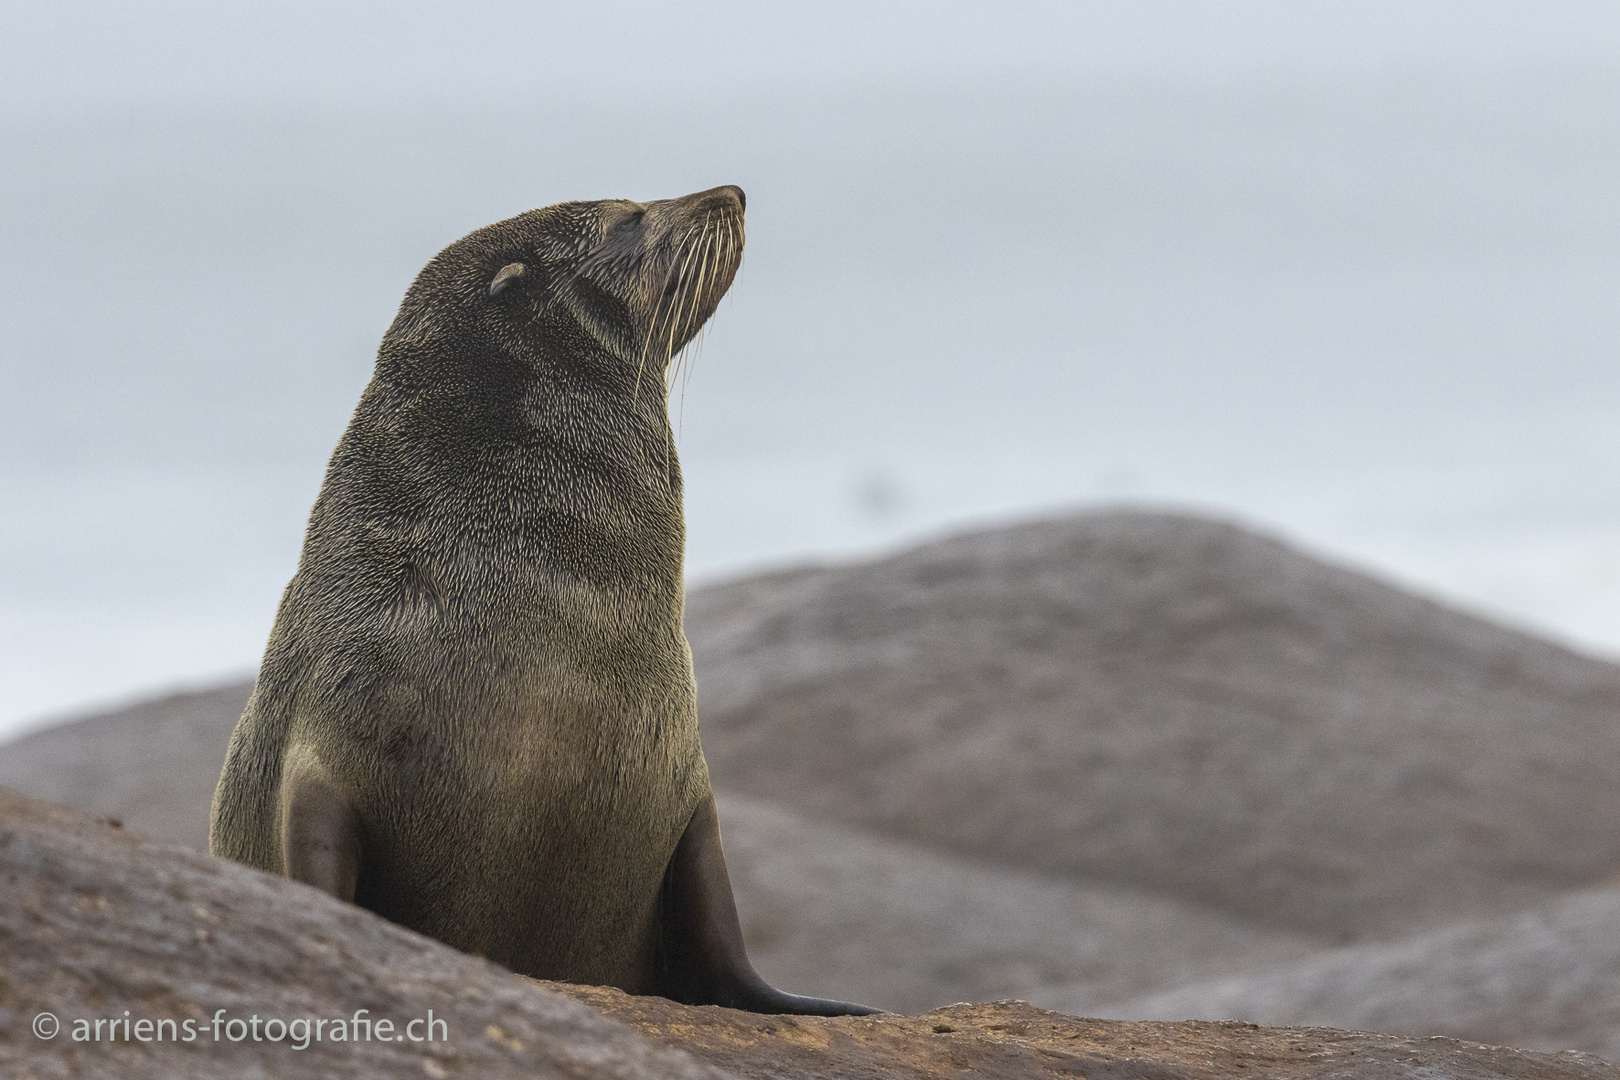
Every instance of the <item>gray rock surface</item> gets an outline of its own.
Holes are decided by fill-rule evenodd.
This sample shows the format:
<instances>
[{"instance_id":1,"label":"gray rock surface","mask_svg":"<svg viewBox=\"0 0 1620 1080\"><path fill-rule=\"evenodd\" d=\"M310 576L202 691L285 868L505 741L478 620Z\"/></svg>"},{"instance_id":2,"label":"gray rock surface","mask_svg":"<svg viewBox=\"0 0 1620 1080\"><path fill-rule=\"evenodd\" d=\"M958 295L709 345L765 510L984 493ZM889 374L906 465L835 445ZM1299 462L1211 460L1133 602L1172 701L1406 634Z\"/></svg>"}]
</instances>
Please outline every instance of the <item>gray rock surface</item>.
<instances>
[{"instance_id":1,"label":"gray rock surface","mask_svg":"<svg viewBox=\"0 0 1620 1080\"><path fill-rule=\"evenodd\" d=\"M1546 1050L1577 1045L1620 1062L1620 886L1583 891L1513 915L1444 928L1392 943L1333 950L1304 961L1246 977L1206 981L1089 1010L1088 1015L1146 1019L1229 1018L1262 1023L1309 1024L1410 1034L1470 1035L1485 1031L1493 1041ZM1095 1002L1084 985L1076 996L1056 987L1045 990L1042 1000L1054 1009Z\"/></svg>"},{"instance_id":2,"label":"gray rock surface","mask_svg":"<svg viewBox=\"0 0 1620 1080\"><path fill-rule=\"evenodd\" d=\"M743 1075L786 1080L1037 1080L1082 1077L1098 1080L1473 1080L1611 1080L1618 1067L1587 1055L1571 1052L1548 1055L1439 1037L1419 1039L1317 1028L1265 1028L1243 1023L1152 1023L1078 1019L1035 1008L1025 1002L961 1003L915 1017L766 1017L709 1007L693 1009L650 997L631 997L613 989L543 984L587 1002L656 1040Z\"/></svg>"},{"instance_id":3,"label":"gray rock surface","mask_svg":"<svg viewBox=\"0 0 1620 1080\"><path fill-rule=\"evenodd\" d=\"M951 1001L1019 998L1077 1015L1092 1015L1100 1004L1127 995L1315 955L1322 947L1320 940L1260 926L1177 899L1069 877L1013 869L826 821L811 821L768 801L734 796L720 798L725 844L751 958L765 977L799 992L840 996L900 1012L916 1013Z\"/></svg>"},{"instance_id":4,"label":"gray rock surface","mask_svg":"<svg viewBox=\"0 0 1620 1080\"><path fill-rule=\"evenodd\" d=\"M0 1075L8 1080L74 1078L310 1078L393 1076L492 1078L622 1078L714 1080L725 1074L485 961L469 957L311 889L175 845L166 845L0 789L0 1024ZM335 1041L285 1026L317 1018L367 1037ZM45 1012L60 1026L43 1039L34 1025ZM252 1017L283 1022L280 1039L270 1025L247 1026ZM225 1011L219 1039L211 1023L218 1009ZM128 1029L91 1024L129 1018ZM232 1020L242 1020L241 1041L232 1041ZM360 1009L371 1026L350 1026Z\"/></svg>"},{"instance_id":5,"label":"gray rock surface","mask_svg":"<svg viewBox=\"0 0 1620 1080\"><path fill-rule=\"evenodd\" d=\"M162 843L0 789L0 869L7 900L0 908L0 1076L11 1078L316 1078L423 1077L713 1080L764 1075L782 1080L945 1080L966 1075L1013 1080L1084 1076L1210 1080L1240 1071L1256 1080L1394 1080L1438 1076L1453 1080L1595 1080L1614 1076L1616 1067L1580 1054L1549 1055L1447 1040L1224 1024L1082 1021L1011 1002L956 1006L925 1015L828 1018L771 1017L523 979L289 881ZM323 1019L320 1039L298 1024ZM357 1037L332 1038L338 1026Z\"/></svg>"},{"instance_id":6,"label":"gray rock surface","mask_svg":"<svg viewBox=\"0 0 1620 1080\"><path fill-rule=\"evenodd\" d=\"M1220 908L1256 923L1347 940L1398 934L1459 918L1510 911L1620 870L1620 668L1431 602L1233 526L1175 514L1094 513L950 539L873 563L755 579L694 593L688 611L707 751L718 790L778 800L811 817L833 818L1020 868L1074 874Z\"/></svg>"},{"instance_id":7,"label":"gray rock surface","mask_svg":"<svg viewBox=\"0 0 1620 1080\"><path fill-rule=\"evenodd\" d=\"M130 822L148 835L207 851L209 807L232 731L252 688L251 681L196 692L176 693L34 732L0 747L0 784L38 798L72 805L98 815Z\"/></svg>"}]
</instances>

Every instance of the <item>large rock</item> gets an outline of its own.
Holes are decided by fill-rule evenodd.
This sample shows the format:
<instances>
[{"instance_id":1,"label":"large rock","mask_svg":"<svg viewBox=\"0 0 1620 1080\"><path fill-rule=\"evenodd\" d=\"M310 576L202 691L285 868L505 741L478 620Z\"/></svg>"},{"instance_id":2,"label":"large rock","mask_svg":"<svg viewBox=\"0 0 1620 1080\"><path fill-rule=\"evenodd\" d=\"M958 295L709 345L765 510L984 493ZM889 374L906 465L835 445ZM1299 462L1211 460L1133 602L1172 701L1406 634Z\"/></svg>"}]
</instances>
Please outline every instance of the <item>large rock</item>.
<instances>
[{"instance_id":1,"label":"large rock","mask_svg":"<svg viewBox=\"0 0 1620 1080\"><path fill-rule=\"evenodd\" d=\"M1017 997L1082 1015L1126 996L1314 955L1322 948L1319 940L1245 922L1228 914L1150 892L1002 866L825 820L811 821L766 800L724 795L719 801L726 848L751 959L766 978L800 992L854 999L901 1012L918 1012L952 1001Z\"/></svg>"},{"instance_id":2,"label":"large rock","mask_svg":"<svg viewBox=\"0 0 1620 1080\"><path fill-rule=\"evenodd\" d=\"M713 1080L722 1074L682 1053L654 1045L627 1027L486 962L450 949L304 886L173 845L160 843L0 789L0 1077L45 1080L70 1077L172 1080L223 1076L285 1080L362 1076L513 1078L551 1077ZM242 1041L231 1041L231 1021L324 1019L320 1042L296 1029L275 1041L253 1039L274 1029L241 1027ZM359 1009L361 1020L389 1020L395 1030L344 1026L369 1037L332 1042L333 1021L353 1022ZM219 1009L226 1024L216 1040L212 1023ZM129 1018L128 1029L95 1025Z\"/></svg>"},{"instance_id":3,"label":"large rock","mask_svg":"<svg viewBox=\"0 0 1620 1080\"><path fill-rule=\"evenodd\" d=\"M958 537L873 563L759 578L693 593L687 623L698 665L705 744L717 786L1013 866L1087 876L1217 907L1256 922L1346 940L1429 927L1453 918L1507 912L1620 870L1620 668L1448 608L1233 526L1174 514L1097 513Z\"/></svg>"},{"instance_id":4,"label":"large rock","mask_svg":"<svg viewBox=\"0 0 1620 1080\"><path fill-rule=\"evenodd\" d=\"M933 1080L971 1076L980 1080L1055 1080L1082 1077L1097 1080L1463 1080L1583 1080L1616 1077L1618 1067L1582 1053L1541 1054L1438 1037L1418 1039L1325 1029L1265 1028L1243 1023L1133 1023L1078 1019L1038 1009L1022 1002L959 1004L918 1017L803 1018L766 1017L710 1007L687 1008L655 998L637 998L609 989L543 984L587 1002L661 1042L743 1075L786 1080Z\"/></svg>"},{"instance_id":5,"label":"large rock","mask_svg":"<svg viewBox=\"0 0 1620 1080\"><path fill-rule=\"evenodd\" d=\"M172 694L83 719L40 730L8 743L0 754L0 784L39 798L69 804L96 814L130 822L149 835L207 851L209 808L232 731L253 686L245 681L198 692Z\"/></svg>"},{"instance_id":6,"label":"large rock","mask_svg":"<svg viewBox=\"0 0 1620 1080\"><path fill-rule=\"evenodd\" d=\"M1043 999L1057 1006L1085 1006L1100 1015L1134 1018L1237 1018L1265 1023L1308 1023L1370 1030L1462 1034L1488 1031L1493 1040L1525 1046L1586 1048L1612 1060L1620 1060L1620 887L1582 891L1513 915L1455 925L1386 944L1366 944L1328 952L1283 967L1254 974L1194 982L1172 990L1097 1007L1092 987L1082 984L1072 996L1059 987L1046 988Z\"/></svg>"},{"instance_id":7,"label":"large rock","mask_svg":"<svg viewBox=\"0 0 1620 1080\"><path fill-rule=\"evenodd\" d=\"M1242 1025L1113 1023L1075 1020L1015 1003L954 1007L924 1016L822 1019L762 1016L522 979L299 885L0 791L0 1068L8 1078L395 1077L692 1079L749 1076L841 1080L889 1077L937 1080L962 1076L1214 1078L1239 1069L1256 1080L1335 1076L1351 1080L1442 1076L1455 1080L1591 1080L1614 1077L1615 1067L1576 1053L1550 1056L1441 1040L1418 1041L1327 1031L1260 1030ZM319 1041L298 1023L325 1020ZM332 1040L338 1024L362 1037Z\"/></svg>"}]
</instances>

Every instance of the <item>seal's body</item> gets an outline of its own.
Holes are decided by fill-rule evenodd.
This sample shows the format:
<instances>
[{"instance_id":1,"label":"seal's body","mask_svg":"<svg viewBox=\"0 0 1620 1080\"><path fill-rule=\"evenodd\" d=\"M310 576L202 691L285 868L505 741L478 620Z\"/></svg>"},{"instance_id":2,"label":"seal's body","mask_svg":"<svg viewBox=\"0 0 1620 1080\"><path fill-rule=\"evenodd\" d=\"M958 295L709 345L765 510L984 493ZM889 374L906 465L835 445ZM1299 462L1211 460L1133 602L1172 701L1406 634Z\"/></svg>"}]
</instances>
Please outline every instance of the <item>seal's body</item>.
<instances>
[{"instance_id":1,"label":"seal's body","mask_svg":"<svg viewBox=\"0 0 1620 1080\"><path fill-rule=\"evenodd\" d=\"M689 649L682 630L684 533L680 476L668 419L665 367L711 315L741 261L743 194L728 186L670 201L571 203L534 211L475 232L442 252L418 276L380 347L375 375L333 457L311 518L299 569L285 592L252 698L236 729L214 799L210 845L214 853L307 882L426 934L529 975L771 1012L842 1013L869 1009L777 992L753 973L742 946L699 737Z\"/></svg>"}]
</instances>

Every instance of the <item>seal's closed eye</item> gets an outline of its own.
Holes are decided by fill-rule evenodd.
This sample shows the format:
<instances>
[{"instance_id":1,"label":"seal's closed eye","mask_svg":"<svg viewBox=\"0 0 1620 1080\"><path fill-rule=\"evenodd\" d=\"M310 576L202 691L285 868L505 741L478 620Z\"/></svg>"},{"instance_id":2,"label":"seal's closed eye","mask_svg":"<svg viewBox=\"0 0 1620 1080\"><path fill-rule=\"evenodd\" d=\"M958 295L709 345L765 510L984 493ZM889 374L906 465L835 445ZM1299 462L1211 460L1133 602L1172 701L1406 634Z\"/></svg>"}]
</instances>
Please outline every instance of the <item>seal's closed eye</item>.
<instances>
[{"instance_id":1,"label":"seal's closed eye","mask_svg":"<svg viewBox=\"0 0 1620 1080\"><path fill-rule=\"evenodd\" d=\"M496 274L490 284L488 292L491 297L498 295L512 279L522 275L525 270L525 265L519 261L503 266Z\"/></svg>"}]
</instances>

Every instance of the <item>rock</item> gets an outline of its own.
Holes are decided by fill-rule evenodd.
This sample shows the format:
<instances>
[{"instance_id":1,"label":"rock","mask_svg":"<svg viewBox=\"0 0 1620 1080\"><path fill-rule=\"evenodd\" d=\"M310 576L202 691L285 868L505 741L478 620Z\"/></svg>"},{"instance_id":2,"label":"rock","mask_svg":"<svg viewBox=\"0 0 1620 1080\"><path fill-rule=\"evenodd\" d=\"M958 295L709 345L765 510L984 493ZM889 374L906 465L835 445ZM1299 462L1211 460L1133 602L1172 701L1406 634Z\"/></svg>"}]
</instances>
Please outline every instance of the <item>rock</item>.
<instances>
[{"instance_id":1,"label":"rock","mask_svg":"<svg viewBox=\"0 0 1620 1080\"><path fill-rule=\"evenodd\" d=\"M0 761L0 784L37 798L69 804L95 814L127 821L149 835L207 851L209 809L231 734L253 685L250 681L135 703L117 710L33 732L5 745Z\"/></svg>"},{"instance_id":2,"label":"rock","mask_svg":"<svg viewBox=\"0 0 1620 1080\"><path fill-rule=\"evenodd\" d=\"M799 992L849 998L899 1012L920 1012L950 1001L1018 997L1079 1014L1121 997L1314 955L1322 948L1318 940L1248 923L1230 915L1150 892L1001 866L825 820L811 821L766 800L724 795L719 801L724 839L751 959L765 978Z\"/></svg>"},{"instance_id":3,"label":"rock","mask_svg":"<svg viewBox=\"0 0 1620 1080\"><path fill-rule=\"evenodd\" d=\"M1067 1011L1164 1008L1233 1016L1253 1002L1272 1022L1312 1020L1609 1052L1619 1025L1606 951L1513 922L1518 911L1554 911L1570 891L1600 888L1620 866L1620 668L1442 606L1233 526L1178 514L1101 512L957 537L875 562L782 573L693 591L688 608L703 720L744 927L762 970L781 986L915 1012L958 999L1015 996ZM204 844L209 796L247 685L161 700L29 735L0 752L0 782L91 809L195 847ZM1377 960L1450 926L1482 921L1503 929L1431 956L1440 978L1501 988L1487 1009L1424 980L1424 970ZM1312 959L1359 941L1369 968L1335 992ZM1544 1003L1580 1000L1559 1019Z\"/></svg>"},{"instance_id":4,"label":"rock","mask_svg":"<svg viewBox=\"0 0 1620 1080\"><path fill-rule=\"evenodd\" d=\"M1585 891L1512 915L1451 926L1387 944L1370 944L1332 951L1276 969L1197 983L1100 1007L1098 1015L1135 1018L1236 1018L1263 1023L1306 1023L1402 1033L1463 1034L1488 1031L1493 1040L1534 1048L1583 1047L1611 1060L1620 1060L1620 886ZM1067 998L1059 987L1047 988L1042 999L1057 1004L1094 1004L1087 985L1078 998Z\"/></svg>"},{"instance_id":5,"label":"rock","mask_svg":"<svg viewBox=\"0 0 1620 1080\"><path fill-rule=\"evenodd\" d=\"M706 746L717 788L1002 864L1105 881L1223 910L1253 922L1339 941L1395 936L1461 918L1504 913L1601 880L1620 868L1620 668L1432 602L1231 525L1168 513L1099 512L952 538L876 562L758 578L693 593L688 609Z\"/></svg>"},{"instance_id":6,"label":"rock","mask_svg":"<svg viewBox=\"0 0 1620 1080\"><path fill-rule=\"evenodd\" d=\"M886 1016L833 1018L767 1017L712 1007L690 1008L655 998L632 997L613 989L577 987L543 984L588 1003L667 1046L677 1046L710 1063L743 1075L785 1080L936 1080L969 1076L983 1080L1086 1077L1092 1080L1285 1080L1440 1080L1533 1080L1614 1080L1618 1067L1582 1053L1541 1054L1443 1038L1415 1039L1323 1029L1261 1028L1251 1024L1192 1022L1168 1023L1085 1020L1053 1013L1016 1001L948 1006L919 1017Z\"/></svg>"},{"instance_id":7,"label":"rock","mask_svg":"<svg viewBox=\"0 0 1620 1080\"><path fill-rule=\"evenodd\" d=\"M1616 1068L1582 1054L1544 1055L1440 1039L1418 1040L1330 1031L1260 1029L1242 1024L1087 1022L1014 1003L952 1006L921 1017L819 1018L771 1017L523 979L305 887L0 790L0 876L7 890L0 911L0 1075L21 1080L117 1076L125 1080L215 1077L424 1077L718 1080L723 1077L829 1078L1068 1077L1214 1078L1238 1071L1257 1080L1283 1077L1612 1080ZM299 1021L324 1020L319 1041ZM331 1039L338 1026L359 1038Z\"/></svg>"},{"instance_id":8,"label":"rock","mask_svg":"<svg viewBox=\"0 0 1620 1080\"><path fill-rule=\"evenodd\" d=\"M0 1076L17 1080L240 1077L313 1078L376 1076L499 1078L540 1077L714 1080L723 1074L681 1052L658 1047L625 1026L482 960L455 951L314 890L174 845L147 841L124 829L0 790ZM253 1019L326 1020L320 1042L297 1029L275 1041L255 1041L249 1023ZM36 1018L48 1011L60 1026L50 1039L35 1034ZM371 1038L333 1042L334 1021ZM141 1041L140 1020L151 1020L162 1041ZM115 1038L99 1020L132 1023ZM358 1009L362 1020L390 1022L394 1028L352 1025ZM217 1042L211 1023L221 1009L225 1023ZM229 1039L236 1020L243 1021L240 1043Z\"/></svg>"},{"instance_id":9,"label":"rock","mask_svg":"<svg viewBox=\"0 0 1620 1080\"><path fill-rule=\"evenodd\" d=\"M1442 606L1230 525L1167 513L1099 512L947 539L879 562L774 575L693 591L686 620L698 666L705 744L720 791L773 800L810 819L828 818L1011 867L1081 877L1220 908L1248 921L1334 941L1393 936L1458 918L1504 913L1620 871L1620 668ZM7 746L0 783L134 821L164 837L200 845L218 765L247 685L173 698L34 733Z\"/></svg>"}]
</instances>

